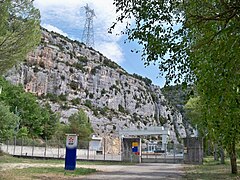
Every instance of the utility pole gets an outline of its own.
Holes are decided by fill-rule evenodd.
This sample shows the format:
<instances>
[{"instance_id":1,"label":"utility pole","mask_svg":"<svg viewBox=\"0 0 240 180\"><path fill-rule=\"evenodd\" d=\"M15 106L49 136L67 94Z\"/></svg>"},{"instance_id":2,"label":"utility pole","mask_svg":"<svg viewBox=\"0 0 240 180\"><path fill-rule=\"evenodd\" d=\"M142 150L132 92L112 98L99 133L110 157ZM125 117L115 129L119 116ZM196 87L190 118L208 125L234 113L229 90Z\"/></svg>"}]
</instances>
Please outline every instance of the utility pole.
<instances>
[{"instance_id":1,"label":"utility pole","mask_svg":"<svg viewBox=\"0 0 240 180\"><path fill-rule=\"evenodd\" d=\"M90 47L94 47L94 35L93 22L93 18L96 16L94 12L94 9L90 9L88 5L87 3L85 7L84 5L86 17L85 24L82 36L82 42L86 44L86 46Z\"/></svg>"}]
</instances>

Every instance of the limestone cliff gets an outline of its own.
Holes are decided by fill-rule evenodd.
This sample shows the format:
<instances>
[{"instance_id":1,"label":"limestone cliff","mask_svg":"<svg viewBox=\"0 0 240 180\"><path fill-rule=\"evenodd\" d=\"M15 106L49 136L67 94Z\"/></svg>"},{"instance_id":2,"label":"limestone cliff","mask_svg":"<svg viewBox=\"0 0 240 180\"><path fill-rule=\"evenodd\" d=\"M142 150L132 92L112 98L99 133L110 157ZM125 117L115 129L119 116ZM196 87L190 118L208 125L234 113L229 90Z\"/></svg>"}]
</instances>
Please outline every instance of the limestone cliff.
<instances>
[{"instance_id":1,"label":"limestone cliff","mask_svg":"<svg viewBox=\"0 0 240 180\"><path fill-rule=\"evenodd\" d=\"M74 41L55 33L43 29L41 44L32 52L28 56L25 63L16 68L14 68L7 73L6 78L15 84L19 83L23 85L26 91L31 92L39 96L41 103L49 102L53 111L61 113L61 121L67 122L70 115L78 111L79 108L83 108L90 118L95 133L100 134L107 134L111 136L116 136L119 130L129 127L136 128L143 128L147 126L160 125L164 125L170 129L171 133L171 139L177 142L177 137L186 137L186 130L182 122L182 116L176 109L168 105L168 103L161 92L160 87L151 84L150 80L137 75L131 75L118 65L100 53L91 48L86 47L84 44Z\"/></svg>"}]
</instances>

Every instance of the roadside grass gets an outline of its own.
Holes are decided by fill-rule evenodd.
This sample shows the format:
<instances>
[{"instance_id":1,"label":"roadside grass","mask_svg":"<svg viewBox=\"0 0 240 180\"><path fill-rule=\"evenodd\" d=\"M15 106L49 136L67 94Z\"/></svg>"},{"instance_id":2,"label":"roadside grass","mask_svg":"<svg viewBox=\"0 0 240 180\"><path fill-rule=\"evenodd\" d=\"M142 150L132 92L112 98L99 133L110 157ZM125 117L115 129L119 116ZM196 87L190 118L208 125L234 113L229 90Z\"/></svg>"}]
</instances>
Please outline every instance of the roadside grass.
<instances>
[{"instance_id":1,"label":"roadside grass","mask_svg":"<svg viewBox=\"0 0 240 180\"><path fill-rule=\"evenodd\" d=\"M223 179L226 180L240 180L240 175L235 175L231 174L231 170L230 161L229 159L226 159L225 164L220 164L220 162L218 161L213 161L215 160L211 157L206 157L208 158L204 158L204 162L203 165L193 165L185 168L186 175L184 178L184 179L193 180L215 180L215 179L219 180ZM238 161L238 167L240 167L240 161Z\"/></svg>"},{"instance_id":2,"label":"roadside grass","mask_svg":"<svg viewBox=\"0 0 240 180\"><path fill-rule=\"evenodd\" d=\"M90 174L98 171L96 169L84 168L76 168L76 170L72 171L66 171L61 167L28 167L30 168L16 169L8 169L10 170L1 171L0 175L0 179L3 180L9 180L9 179L13 180L17 180L40 179L62 179L66 178L67 179L71 177L75 177Z\"/></svg>"},{"instance_id":3,"label":"roadside grass","mask_svg":"<svg viewBox=\"0 0 240 180\"><path fill-rule=\"evenodd\" d=\"M2 155L4 156L0 156L0 180L19 180L42 179L69 179L80 176L96 172L98 171L96 169L86 168L81 168L77 167L74 171L65 171L64 168L65 161L63 160L55 159L57 160L52 159L48 160L40 159L20 158L11 156L6 154ZM81 161L77 160L77 165L133 165L136 163L116 162L93 161ZM4 169L5 166L10 166L10 168L12 163L17 168L11 168ZM41 165L45 164L45 166Z\"/></svg>"},{"instance_id":4,"label":"roadside grass","mask_svg":"<svg viewBox=\"0 0 240 180\"><path fill-rule=\"evenodd\" d=\"M54 159L35 159L20 157L14 157L10 155L6 155L0 156L0 164L5 163L36 163L53 164L64 164L65 162L64 160ZM87 161L77 160L77 164L80 165L133 165L137 163L124 162L118 161L96 161L90 160L92 161Z\"/></svg>"},{"instance_id":5,"label":"roadside grass","mask_svg":"<svg viewBox=\"0 0 240 180\"><path fill-rule=\"evenodd\" d=\"M4 156L0 156L0 164L3 163L47 163L56 164L60 164L64 163L64 160L56 160L48 159L50 160L42 159L36 159L26 158L22 158L14 157L10 155L2 155Z\"/></svg>"}]
</instances>

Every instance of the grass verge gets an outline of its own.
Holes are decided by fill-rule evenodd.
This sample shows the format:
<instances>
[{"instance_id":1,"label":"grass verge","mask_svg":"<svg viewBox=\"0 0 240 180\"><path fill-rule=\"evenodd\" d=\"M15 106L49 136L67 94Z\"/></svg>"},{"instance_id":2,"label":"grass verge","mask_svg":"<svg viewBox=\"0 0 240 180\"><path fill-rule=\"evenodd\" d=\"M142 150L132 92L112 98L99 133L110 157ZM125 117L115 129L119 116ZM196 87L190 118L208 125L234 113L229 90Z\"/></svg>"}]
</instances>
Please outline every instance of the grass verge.
<instances>
[{"instance_id":1,"label":"grass verge","mask_svg":"<svg viewBox=\"0 0 240 180\"><path fill-rule=\"evenodd\" d=\"M204 161L203 165L193 165L185 168L186 175L184 178L184 179L193 180L216 180L214 179L220 180L224 179L225 180L240 180L240 175L235 175L231 174L231 168L229 160L227 158L225 164L220 164L220 162L218 161L214 161L213 158L209 157L207 158L205 158ZM238 161L238 167L240 167L240 161Z\"/></svg>"},{"instance_id":2,"label":"grass verge","mask_svg":"<svg viewBox=\"0 0 240 180\"><path fill-rule=\"evenodd\" d=\"M84 168L77 168L76 170L72 171L66 171L61 167L28 167L30 168L18 169L13 169L9 170L1 171L0 178L2 180L10 180L8 179L15 180L15 179L18 180L39 179L68 179L72 177L75 177L90 174L96 172L96 169Z\"/></svg>"},{"instance_id":3,"label":"grass verge","mask_svg":"<svg viewBox=\"0 0 240 180\"><path fill-rule=\"evenodd\" d=\"M3 163L36 163L53 164L64 164L65 162L64 160L54 159L37 159L23 158L19 158L8 155L4 154L6 155L0 156L0 164ZM118 161L87 161L77 160L77 164L82 165L133 165L137 163L124 162Z\"/></svg>"}]
</instances>

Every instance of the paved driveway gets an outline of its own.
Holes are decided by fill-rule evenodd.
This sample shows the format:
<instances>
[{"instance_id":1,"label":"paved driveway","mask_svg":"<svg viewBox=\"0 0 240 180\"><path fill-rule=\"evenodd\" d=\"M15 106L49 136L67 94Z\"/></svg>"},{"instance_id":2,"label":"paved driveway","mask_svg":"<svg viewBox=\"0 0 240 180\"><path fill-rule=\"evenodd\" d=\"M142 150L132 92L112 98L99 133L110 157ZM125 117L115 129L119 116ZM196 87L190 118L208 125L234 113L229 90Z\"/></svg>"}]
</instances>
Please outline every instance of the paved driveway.
<instances>
[{"instance_id":1,"label":"paved driveway","mask_svg":"<svg viewBox=\"0 0 240 180\"><path fill-rule=\"evenodd\" d=\"M142 163L137 165L129 166L116 166L112 166L108 169L105 165L103 170L100 166L92 167L103 171L101 172L100 172L80 178L80 179L97 180L151 180L155 180L153 179L160 180L158 179L170 180L183 179L184 172L183 169L183 165L179 164L154 163Z\"/></svg>"}]
</instances>

